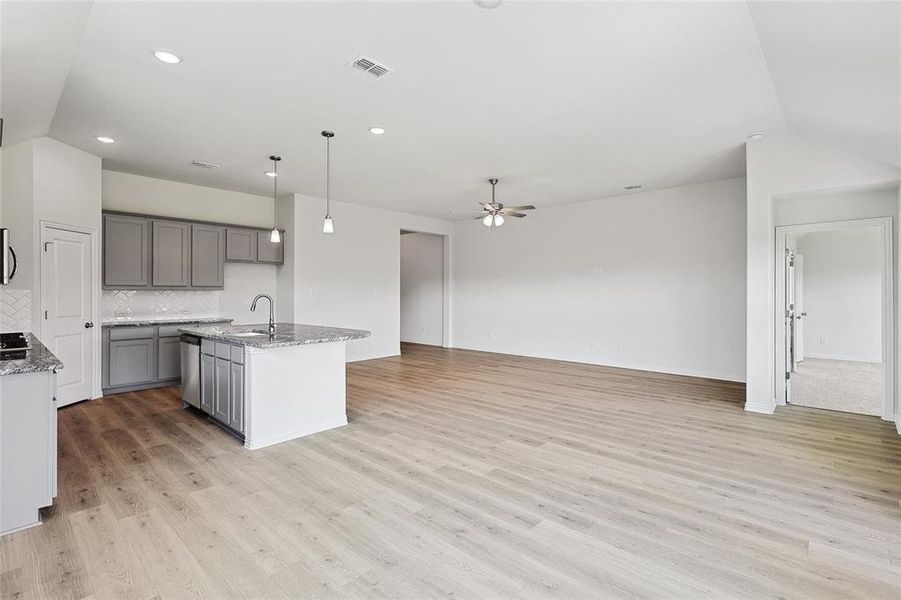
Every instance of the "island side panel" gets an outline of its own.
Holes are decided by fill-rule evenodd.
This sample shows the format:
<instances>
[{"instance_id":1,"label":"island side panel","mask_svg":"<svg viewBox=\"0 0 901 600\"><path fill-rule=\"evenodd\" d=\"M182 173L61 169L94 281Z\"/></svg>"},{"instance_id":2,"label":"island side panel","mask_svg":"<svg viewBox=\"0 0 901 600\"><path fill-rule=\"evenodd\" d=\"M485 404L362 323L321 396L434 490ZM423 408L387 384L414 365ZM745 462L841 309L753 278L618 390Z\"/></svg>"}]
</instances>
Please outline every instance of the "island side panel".
<instances>
[{"instance_id":1,"label":"island side panel","mask_svg":"<svg viewBox=\"0 0 901 600\"><path fill-rule=\"evenodd\" d=\"M345 386L346 342L336 342L269 348L246 347L245 352L245 408L246 412L245 445L248 449L257 449L347 424Z\"/></svg>"}]
</instances>

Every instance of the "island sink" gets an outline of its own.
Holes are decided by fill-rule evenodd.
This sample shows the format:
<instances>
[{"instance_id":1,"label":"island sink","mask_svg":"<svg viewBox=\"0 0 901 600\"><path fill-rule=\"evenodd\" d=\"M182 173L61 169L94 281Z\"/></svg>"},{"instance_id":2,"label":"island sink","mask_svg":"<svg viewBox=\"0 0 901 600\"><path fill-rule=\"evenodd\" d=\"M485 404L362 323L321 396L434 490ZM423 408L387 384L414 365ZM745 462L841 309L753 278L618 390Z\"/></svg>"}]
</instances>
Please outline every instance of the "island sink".
<instances>
[{"instance_id":1,"label":"island sink","mask_svg":"<svg viewBox=\"0 0 901 600\"><path fill-rule=\"evenodd\" d=\"M276 323L271 335L260 325L188 327L180 330L184 335L200 338L200 408L218 422L244 438L244 447L254 450L347 424L345 393L346 342L369 337L369 331L290 323Z\"/></svg>"}]
</instances>

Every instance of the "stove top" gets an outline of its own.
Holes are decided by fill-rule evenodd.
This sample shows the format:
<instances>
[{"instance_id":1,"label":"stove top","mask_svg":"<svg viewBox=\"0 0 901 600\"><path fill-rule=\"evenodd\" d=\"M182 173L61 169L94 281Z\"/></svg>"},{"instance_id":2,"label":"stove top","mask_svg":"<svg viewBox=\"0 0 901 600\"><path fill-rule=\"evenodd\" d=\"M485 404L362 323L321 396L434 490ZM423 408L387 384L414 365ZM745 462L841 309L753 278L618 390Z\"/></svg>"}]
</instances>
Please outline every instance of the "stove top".
<instances>
[{"instance_id":1,"label":"stove top","mask_svg":"<svg viewBox=\"0 0 901 600\"><path fill-rule=\"evenodd\" d=\"M0 333L0 360L14 360L25 359L27 351L31 349L26 338L22 332L14 332L12 333Z\"/></svg>"}]
</instances>

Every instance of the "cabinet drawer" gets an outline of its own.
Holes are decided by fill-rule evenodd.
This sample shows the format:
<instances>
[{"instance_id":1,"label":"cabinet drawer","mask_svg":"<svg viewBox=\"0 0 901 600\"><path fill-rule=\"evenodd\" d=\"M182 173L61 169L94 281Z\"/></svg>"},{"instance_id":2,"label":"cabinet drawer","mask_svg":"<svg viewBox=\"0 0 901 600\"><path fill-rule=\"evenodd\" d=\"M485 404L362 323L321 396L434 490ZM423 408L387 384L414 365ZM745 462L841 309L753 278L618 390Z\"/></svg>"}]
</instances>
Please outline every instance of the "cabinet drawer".
<instances>
[{"instance_id":1,"label":"cabinet drawer","mask_svg":"<svg viewBox=\"0 0 901 600\"><path fill-rule=\"evenodd\" d=\"M215 356L215 352L216 342L206 339L201 339L201 353L208 355Z\"/></svg>"},{"instance_id":2,"label":"cabinet drawer","mask_svg":"<svg viewBox=\"0 0 901 600\"><path fill-rule=\"evenodd\" d=\"M244 346L231 346L230 360L234 363L243 364L244 362Z\"/></svg>"},{"instance_id":3,"label":"cabinet drawer","mask_svg":"<svg viewBox=\"0 0 901 600\"><path fill-rule=\"evenodd\" d=\"M216 342L216 356L219 358L230 359L231 355L231 350L232 346L229 344L221 342Z\"/></svg>"},{"instance_id":4,"label":"cabinet drawer","mask_svg":"<svg viewBox=\"0 0 901 600\"><path fill-rule=\"evenodd\" d=\"M154 338L154 327L123 327L121 328L110 328L110 340L124 340L137 339Z\"/></svg>"},{"instance_id":5,"label":"cabinet drawer","mask_svg":"<svg viewBox=\"0 0 901 600\"><path fill-rule=\"evenodd\" d=\"M179 325L168 325L159 327L159 334L158 334L160 338L167 337L172 337L180 335L179 329L184 328L191 327L195 324L181 324Z\"/></svg>"}]
</instances>

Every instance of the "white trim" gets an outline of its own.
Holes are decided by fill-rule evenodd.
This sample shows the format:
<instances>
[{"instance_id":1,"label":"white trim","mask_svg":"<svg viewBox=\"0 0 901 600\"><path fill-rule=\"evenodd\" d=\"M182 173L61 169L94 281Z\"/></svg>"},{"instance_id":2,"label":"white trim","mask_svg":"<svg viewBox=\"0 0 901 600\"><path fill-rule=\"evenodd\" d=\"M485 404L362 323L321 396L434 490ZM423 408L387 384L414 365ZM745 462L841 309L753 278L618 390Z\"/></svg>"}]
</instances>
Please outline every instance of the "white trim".
<instances>
[{"instance_id":1,"label":"white trim","mask_svg":"<svg viewBox=\"0 0 901 600\"><path fill-rule=\"evenodd\" d=\"M779 226L775 228L775 254L774 339L774 356L775 404L785 405L785 317L784 313L785 279L785 267L784 252L789 234L868 228L878 227L882 230L884 252L882 316L883 332L883 362L887 367L885 371L885 405L882 419L894 421L895 391L894 384L896 376L894 321L895 308L894 290L894 243L891 217L873 218Z\"/></svg>"},{"instance_id":2,"label":"white trim","mask_svg":"<svg viewBox=\"0 0 901 600\"><path fill-rule=\"evenodd\" d=\"M39 225L40 232L37 253L40 257L40 273L41 289L39 322L40 326L40 338L45 339L45 320L42 316L46 306L46 275L45 254L43 247L47 230L52 229L67 231L89 235L91 244L92 275L91 288L91 321L95 323L92 333L92 361L90 389L91 393L91 399L102 398L101 371L101 346L102 342L100 320L100 282L102 266L100 256L100 248L98 232L96 228L78 226L45 220L40 220Z\"/></svg>"},{"instance_id":3,"label":"white trim","mask_svg":"<svg viewBox=\"0 0 901 600\"><path fill-rule=\"evenodd\" d=\"M857 355L840 355L824 353L805 353L805 359L809 358L827 360L868 363L873 364L881 364L882 357L868 357Z\"/></svg>"},{"instance_id":4,"label":"white trim","mask_svg":"<svg viewBox=\"0 0 901 600\"><path fill-rule=\"evenodd\" d=\"M245 437L245 446L247 449L254 450L266 447L291 440L301 437L347 425L348 423L346 416L342 418L338 418L312 424L304 428L252 440L249 436Z\"/></svg>"}]
</instances>

